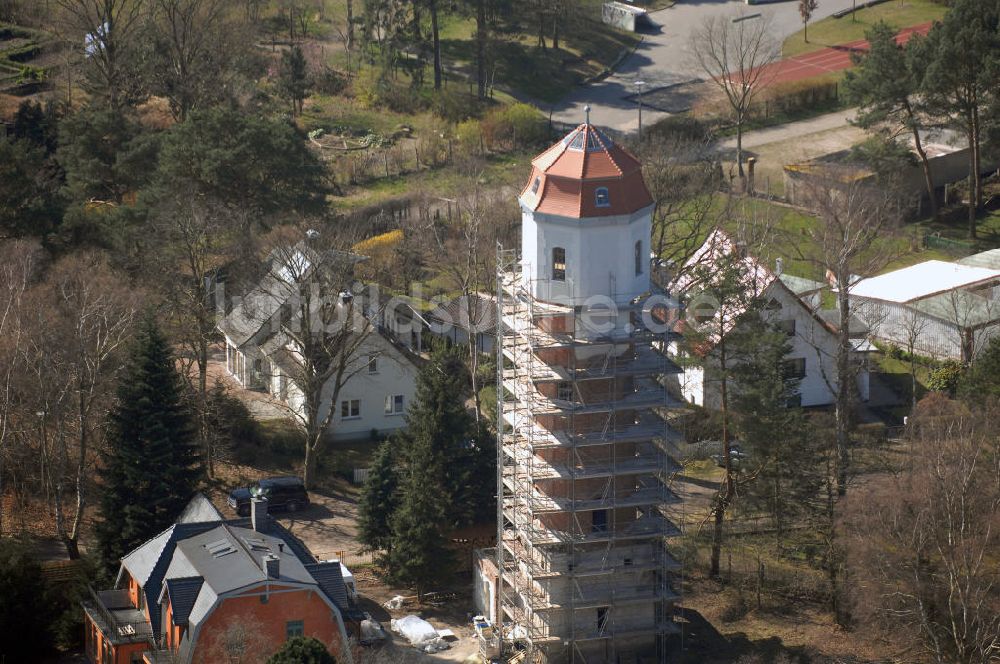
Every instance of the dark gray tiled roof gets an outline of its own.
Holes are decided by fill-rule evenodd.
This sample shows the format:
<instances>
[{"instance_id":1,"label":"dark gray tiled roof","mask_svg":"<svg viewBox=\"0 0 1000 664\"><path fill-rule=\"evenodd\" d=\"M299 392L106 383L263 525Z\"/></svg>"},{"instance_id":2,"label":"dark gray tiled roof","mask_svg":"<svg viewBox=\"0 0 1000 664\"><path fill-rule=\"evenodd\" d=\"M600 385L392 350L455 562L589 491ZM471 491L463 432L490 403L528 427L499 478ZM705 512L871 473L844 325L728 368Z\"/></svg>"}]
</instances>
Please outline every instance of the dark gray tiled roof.
<instances>
[{"instance_id":1,"label":"dark gray tiled roof","mask_svg":"<svg viewBox=\"0 0 1000 664\"><path fill-rule=\"evenodd\" d=\"M340 561L307 564L305 568L316 581L320 588L334 604L343 610L349 606L349 601L340 566Z\"/></svg>"},{"instance_id":2,"label":"dark gray tiled roof","mask_svg":"<svg viewBox=\"0 0 1000 664\"><path fill-rule=\"evenodd\" d=\"M172 610L172 619L175 625L186 625L191 609L194 605L203 584L204 579L200 577L182 577L166 580L167 593L170 599Z\"/></svg>"}]
</instances>

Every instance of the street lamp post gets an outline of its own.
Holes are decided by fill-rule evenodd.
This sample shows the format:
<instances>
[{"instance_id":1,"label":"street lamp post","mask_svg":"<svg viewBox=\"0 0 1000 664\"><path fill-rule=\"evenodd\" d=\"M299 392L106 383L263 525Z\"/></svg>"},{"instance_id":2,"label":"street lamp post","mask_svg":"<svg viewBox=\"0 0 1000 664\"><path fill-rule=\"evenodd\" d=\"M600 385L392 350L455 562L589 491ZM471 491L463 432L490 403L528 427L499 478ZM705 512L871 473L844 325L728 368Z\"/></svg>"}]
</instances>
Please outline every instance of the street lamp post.
<instances>
[{"instance_id":1,"label":"street lamp post","mask_svg":"<svg viewBox=\"0 0 1000 664\"><path fill-rule=\"evenodd\" d=\"M646 82L638 79L635 83L638 91L638 133L640 144L642 140L642 98L643 88Z\"/></svg>"}]
</instances>

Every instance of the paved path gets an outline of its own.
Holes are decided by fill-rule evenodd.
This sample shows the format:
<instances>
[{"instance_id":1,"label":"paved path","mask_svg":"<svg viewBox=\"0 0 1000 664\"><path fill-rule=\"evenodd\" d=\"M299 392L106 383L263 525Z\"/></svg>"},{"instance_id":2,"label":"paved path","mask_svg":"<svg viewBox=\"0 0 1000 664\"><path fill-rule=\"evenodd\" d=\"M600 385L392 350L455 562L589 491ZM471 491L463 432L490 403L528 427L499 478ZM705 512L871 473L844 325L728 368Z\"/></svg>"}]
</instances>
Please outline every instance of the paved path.
<instances>
[{"instance_id":1,"label":"paved path","mask_svg":"<svg viewBox=\"0 0 1000 664\"><path fill-rule=\"evenodd\" d=\"M773 127L745 132L743 136L743 149L750 149L761 146L798 138L845 126L855 114L857 109L847 109L797 122L789 123ZM718 143L718 147L724 149L736 149L736 137L730 137Z\"/></svg>"},{"instance_id":2,"label":"paved path","mask_svg":"<svg viewBox=\"0 0 1000 664\"><path fill-rule=\"evenodd\" d=\"M852 64L851 58L852 54L867 51L869 44L863 39L785 59L769 65L761 70L765 72L765 78L770 78L774 82L792 82L850 68ZM897 43L904 44L915 34L926 35L933 24L929 22L921 25L903 29L896 37Z\"/></svg>"},{"instance_id":3,"label":"paved path","mask_svg":"<svg viewBox=\"0 0 1000 664\"><path fill-rule=\"evenodd\" d=\"M583 107L589 104L593 110L591 117L595 123L626 131L634 131L637 126L637 106L634 97L636 80L643 80L647 91L697 80L703 75L690 52L688 40L693 31L709 16L734 16L741 12L761 15L771 21L773 35L779 42L802 28L797 2L793 0L749 7L739 0L680 0L675 6L649 14L656 28L646 35L635 51L606 79L577 89L552 107L554 120L574 124L584 120ZM853 0L822 0L814 15L814 21L824 18L839 10L850 8ZM650 123L667 114L646 109L643 114L644 122Z\"/></svg>"}]
</instances>

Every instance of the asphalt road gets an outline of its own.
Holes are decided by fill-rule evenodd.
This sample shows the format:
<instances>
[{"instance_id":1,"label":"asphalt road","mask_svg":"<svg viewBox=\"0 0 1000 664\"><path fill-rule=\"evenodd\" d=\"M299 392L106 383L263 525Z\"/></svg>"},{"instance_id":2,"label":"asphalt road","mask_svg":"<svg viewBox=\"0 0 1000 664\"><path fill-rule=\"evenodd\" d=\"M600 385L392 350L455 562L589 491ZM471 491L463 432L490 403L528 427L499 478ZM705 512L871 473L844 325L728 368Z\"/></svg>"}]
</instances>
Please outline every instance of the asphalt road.
<instances>
[{"instance_id":1,"label":"asphalt road","mask_svg":"<svg viewBox=\"0 0 1000 664\"><path fill-rule=\"evenodd\" d=\"M638 120L635 81L645 81L645 92L703 78L703 74L693 60L688 43L689 37L707 16L735 16L742 12L770 18L775 38L781 41L802 28L797 1L791 0L763 5L747 6L740 0L680 0L673 7L649 14L656 27L646 34L636 50L617 68L616 72L603 80L577 89L566 98L553 106L553 121L575 124L584 121L584 105L591 105L591 122L623 131L636 131ZM839 10L851 7L853 0L820 0L812 21L824 18ZM652 122L666 114L648 109L643 109L643 123Z\"/></svg>"}]
</instances>

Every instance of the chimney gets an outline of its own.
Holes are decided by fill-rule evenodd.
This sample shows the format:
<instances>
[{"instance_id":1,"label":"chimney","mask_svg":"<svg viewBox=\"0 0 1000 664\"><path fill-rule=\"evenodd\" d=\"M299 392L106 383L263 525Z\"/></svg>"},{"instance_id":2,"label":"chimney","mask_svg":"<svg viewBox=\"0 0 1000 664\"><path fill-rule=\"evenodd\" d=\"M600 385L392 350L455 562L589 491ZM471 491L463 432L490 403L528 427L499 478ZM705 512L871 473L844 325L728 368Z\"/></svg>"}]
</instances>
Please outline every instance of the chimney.
<instances>
[{"instance_id":1,"label":"chimney","mask_svg":"<svg viewBox=\"0 0 1000 664\"><path fill-rule=\"evenodd\" d=\"M251 503L251 521L253 530L262 533L268 531L268 501L265 495L252 496Z\"/></svg>"},{"instance_id":2,"label":"chimney","mask_svg":"<svg viewBox=\"0 0 1000 664\"><path fill-rule=\"evenodd\" d=\"M263 566L268 578L276 579L280 578L280 558L273 554L268 554L263 557Z\"/></svg>"},{"instance_id":3,"label":"chimney","mask_svg":"<svg viewBox=\"0 0 1000 664\"><path fill-rule=\"evenodd\" d=\"M778 256L775 260L775 274L779 276L783 273L783 258Z\"/></svg>"}]
</instances>

